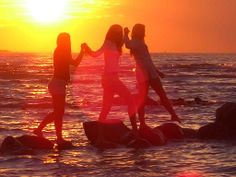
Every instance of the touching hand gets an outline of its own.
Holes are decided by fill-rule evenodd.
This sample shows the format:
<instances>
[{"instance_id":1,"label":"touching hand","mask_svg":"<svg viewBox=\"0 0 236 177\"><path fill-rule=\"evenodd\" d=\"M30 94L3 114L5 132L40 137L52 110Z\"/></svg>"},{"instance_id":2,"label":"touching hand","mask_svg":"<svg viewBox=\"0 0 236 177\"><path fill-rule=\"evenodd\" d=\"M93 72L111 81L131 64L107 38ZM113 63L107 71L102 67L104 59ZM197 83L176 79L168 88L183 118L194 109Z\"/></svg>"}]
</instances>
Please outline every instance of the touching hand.
<instances>
[{"instance_id":1,"label":"touching hand","mask_svg":"<svg viewBox=\"0 0 236 177\"><path fill-rule=\"evenodd\" d=\"M88 46L87 43L82 43L81 46L81 50L86 53L87 53L91 50Z\"/></svg>"},{"instance_id":2,"label":"touching hand","mask_svg":"<svg viewBox=\"0 0 236 177\"><path fill-rule=\"evenodd\" d=\"M82 43L81 46L81 50L85 51L87 46L87 44L86 43Z\"/></svg>"},{"instance_id":3,"label":"touching hand","mask_svg":"<svg viewBox=\"0 0 236 177\"><path fill-rule=\"evenodd\" d=\"M126 28L125 26L124 30L124 34L127 35L128 35L130 31L127 26Z\"/></svg>"}]
</instances>

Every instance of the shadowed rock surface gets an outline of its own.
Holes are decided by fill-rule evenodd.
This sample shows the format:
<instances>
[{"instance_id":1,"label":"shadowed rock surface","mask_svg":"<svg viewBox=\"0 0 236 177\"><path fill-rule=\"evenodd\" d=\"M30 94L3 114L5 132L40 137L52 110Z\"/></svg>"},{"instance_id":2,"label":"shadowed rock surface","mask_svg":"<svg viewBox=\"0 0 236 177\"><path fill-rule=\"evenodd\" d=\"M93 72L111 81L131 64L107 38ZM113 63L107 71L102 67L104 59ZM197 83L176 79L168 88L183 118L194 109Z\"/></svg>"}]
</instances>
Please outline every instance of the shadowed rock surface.
<instances>
[{"instance_id":1,"label":"shadowed rock surface","mask_svg":"<svg viewBox=\"0 0 236 177\"><path fill-rule=\"evenodd\" d=\"M98 136L99 128L100 126L100 132L104 138L104 141L110 142L119 145L124 145L128 147L139 148L143 148L153 146L158 146L166 144L167 140L170 139L180 139L184 138L184 134L181 128L181 127L174 123L167 123L153 129L149 127L148 126L141 129L139 131L140 138L136 139L132 133L132 131L125 125L124 125L122 121L118 120L106 120L108 121L100 122L96 121L84 122L83 126L84 128L85 133L88 139L92 144L96 146L96 141ZM105 147L106 143L104 143Z\"/></svg>"},{"instance_id":2,"label":"shadowed rock surface","mask_svg":"<svg viewBox=\"0 0 236 177\"><path fill-rule=\"evenodd\" d=\"M24 136L15 137L9 136L4 139L1 145L0 150L1 154L23 155L30 155L35 154L35 150L49 149L53 149L54 145L52 142L44 138L39 137L35 136L27 135L22 135Z\"/></svg>"},{"instance_id":3,"label":"shadowed rock surface","mask_svg":"<svg viewBox=\"0 0 236 177\"><path fill-rule=\"evenodd\" d=\"M200 127L197 134L198 138L205 139L226 139L236 137L236 103L229 102L224 104L216 110L216 115L215 122L207 124L207 125Z\"/></svg>"}]
</instances>

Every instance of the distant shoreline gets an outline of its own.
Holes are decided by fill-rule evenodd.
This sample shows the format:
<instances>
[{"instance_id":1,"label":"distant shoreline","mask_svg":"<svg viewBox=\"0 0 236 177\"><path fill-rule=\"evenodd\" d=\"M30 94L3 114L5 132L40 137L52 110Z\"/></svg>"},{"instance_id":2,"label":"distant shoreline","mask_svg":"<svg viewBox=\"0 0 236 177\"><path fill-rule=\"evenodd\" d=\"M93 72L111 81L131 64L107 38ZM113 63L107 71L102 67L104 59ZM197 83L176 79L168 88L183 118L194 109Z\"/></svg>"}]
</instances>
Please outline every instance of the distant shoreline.
<instances>
[{"instance_id":1,"label":"distant shoreline","mask_svg":"<svg viewBox=\"0 0 236 177\"><path fill-rule=\"evenodd\" d=\"M207 55L211 54L216 55L236 55L236 52L151 52L149 53L154 54L165 55L163 54L170 55L188 55L192 54L203 55ZM33 52L29 51L16 51L4 50L0 50L0 54L5 53L9 53L9 54L13 53L22 54L50 54L53 52L43 52L31 51ZM123 54L129 54L128 52L124 52ZM77 50L76 52L72 52L74 53L78 53Z\"/></svg>"},{"instance_id":2,"label":"distant shoreline","mask_svg":"<svg viewBox=\"0 0 236 177\"><path fill-rule=\"evenodd\" d=\"M0 50L0 53L11 53L11 51L7 50Z\"/></svg>"}]
</instances>

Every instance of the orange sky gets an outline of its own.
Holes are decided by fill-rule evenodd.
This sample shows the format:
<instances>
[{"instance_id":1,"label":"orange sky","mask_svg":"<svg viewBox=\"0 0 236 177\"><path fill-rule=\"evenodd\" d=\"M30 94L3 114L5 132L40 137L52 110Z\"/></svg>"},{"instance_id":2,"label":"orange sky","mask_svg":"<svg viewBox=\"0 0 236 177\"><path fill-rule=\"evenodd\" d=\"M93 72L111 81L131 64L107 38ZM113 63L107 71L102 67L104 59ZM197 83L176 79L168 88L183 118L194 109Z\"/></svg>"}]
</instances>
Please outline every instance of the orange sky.
<instances>
[{"instance_id":1,"label":"orange sky","mask_svg":"<svg viewBox=\"0 0 236 177\"><path fill-rule=\"evenodd\" d=\"M151 51L156 52L232 52L236 53L236 0L119 0L62 0L65 4L63 7L63 12L60 17L49 23L34 18L31 6L27 6L30 0L4 0L0 0L0 50L7 50L24 52L27 51L51 52L55 47L55 41L58 33L65 31L71 34L73 51L78 52L81 42L86 42L93 48L99 47L103 41L106 31L111 24L118 23L122 25L131 27L136 23L142 23L146 25L146 41ZM47 11L38 5L37 12L43 15ZM49 1L58 2L61 0L46 0L44 6L45 9ZM34 2L38 1L42 2L44 0L31 0Z\"/></svg>"}]
</instances>

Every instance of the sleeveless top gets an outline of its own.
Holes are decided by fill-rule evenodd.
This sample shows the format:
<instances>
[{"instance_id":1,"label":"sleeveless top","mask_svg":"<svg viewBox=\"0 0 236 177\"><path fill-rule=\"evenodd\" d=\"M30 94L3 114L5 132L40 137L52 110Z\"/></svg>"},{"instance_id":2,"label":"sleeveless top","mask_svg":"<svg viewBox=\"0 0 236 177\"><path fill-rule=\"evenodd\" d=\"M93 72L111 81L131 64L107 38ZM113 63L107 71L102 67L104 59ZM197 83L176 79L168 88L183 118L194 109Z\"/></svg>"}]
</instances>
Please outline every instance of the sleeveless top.
<instances>
[{"instance_id":1,"label":"sleeveless top","mask_svg":"<svg viewBox=\"0 0 236 177\"><path fill-rule=\"evenodd\" d=\"M70 80L70 66L71 54L69 54L56 48L54 52L53 60L54 70L53 78L64 80L67 84Z\"/></svg>"}]
</instances>

